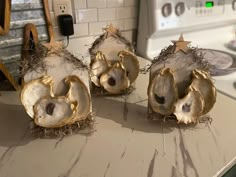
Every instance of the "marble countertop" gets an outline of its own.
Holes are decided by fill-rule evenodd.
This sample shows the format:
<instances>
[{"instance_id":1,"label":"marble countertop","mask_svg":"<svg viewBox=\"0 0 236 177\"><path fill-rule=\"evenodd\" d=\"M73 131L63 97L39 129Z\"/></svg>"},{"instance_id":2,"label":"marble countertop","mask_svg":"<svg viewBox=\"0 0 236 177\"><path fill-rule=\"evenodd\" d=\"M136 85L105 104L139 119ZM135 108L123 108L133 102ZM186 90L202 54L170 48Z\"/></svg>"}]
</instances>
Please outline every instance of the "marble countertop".
<instances>
[{"instance_id":1,"label":"marble countertop","mask_svg":"<svg viewBox=\"0 0 236 177\"><path fill-rule=\"evenodd\" d=\"M95 131L91 134L83 133L57 139L34 139L30 133L29 124L29 118L20 102L19 97L17 92L1 92L0 101L0 176L3 177L185 177L208 177L216 175L223 167L236 157L236 115L235 117L236 101L220 93L217 96L217 101L210 114L213 119L212 124L201 123L194 126L177 125L169 122L160 122L147 120L147 96L146 91L148 83L148 74L145 75L141 74L137 80L135 85L136 89L129 95L117 97L93 97L93 109L96 113ZM142 61L144 66L146 61Z\"/></svg>"}]
</instances>

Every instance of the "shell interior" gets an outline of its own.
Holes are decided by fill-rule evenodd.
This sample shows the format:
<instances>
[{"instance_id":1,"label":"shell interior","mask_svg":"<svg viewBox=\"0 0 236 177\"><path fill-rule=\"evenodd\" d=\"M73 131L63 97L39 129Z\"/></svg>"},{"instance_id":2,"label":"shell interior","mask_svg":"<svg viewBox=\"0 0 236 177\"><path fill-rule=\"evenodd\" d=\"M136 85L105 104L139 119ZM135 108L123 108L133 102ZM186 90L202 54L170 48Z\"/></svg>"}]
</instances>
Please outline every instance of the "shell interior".
<instances>
[{"instance_id":1,"label":"shell interior","mask_svg":"<svg viewBox=\"0 0 236 177\"><path fill-rule=\"evenodd\" d=\"M42 127L51 128L61 127L65 125L75 116L76 112L76 103L71 103L70 100L69 101L67 97L44 97L37 102L34 107L35 116L35 120L34 118L36 124Z\"/></svg>"},{"instance_id":2,"label":"shell interior","mask_svg":"<svg viewBox=\"0 0 236 177\"><path fill-rule=\"evenodd\" d=\"M202 112L204 108L204 102L202 98L202 96L199 91L193 90L189 90L188 94L183 98L178 100L175 105L175 109L174 113L179 123L186 123L184 124L192 123L196 123L202 113Z\"/></svg>"},{"instance_id":3,"label":"shell interior","mask_svg":"<svg viewBox=\"0 0 236 177\"><path fill-rule=\"evenodd\" d=\"M90 111L91 107L91 100L90 95L87 88L80 79L76 76L68 76L65 80L66 83L69 84L69 90L67 94L67 96L71 102L77 102L77 112L75 116L70 123L74 123L75 121L82 120L86 119Z\"/></svg>"},{"instance_id":4,"label":"shell interior","mask_svg":"<svg viewBox=\"0 0 236 177\"><path fill-rule=\"evenodd\" d=\"M104 89L111 93L117 94L129 87L130 83L128 77L126 76L126 72L121 63L117 62L119 63L114 64L110 69L101 76L100 81L101 85L105 88Z\"/></svg>"},{"instance_id":5,"label":"shell interior","mask_svg":"<svg viewBox=\"0 0 236 177\"><path fill-rule=\"evenodd\" d=\"M128 77L130 81L130 83L133 83L136 79L138 77L139 71L139 63L137 57L132 53L128 51L123 51L125 50L118 52L118 55L121 59L122 64L123 64L126 71Z\"/></svg>"},{"instance_id":6,"label":"shell interior","mask_svg":"<svg viewBox=\"0 0 236 177\"><path fill-rule=\"evenodd\" d=\"M103 55L99 50L96 55L96 57L91 64L90 69L91 67L91 80L95 85L99 87L101 86L100 83L100 77L108 68L108 64L104 55Z\"/></svg>"},{"instance_id":7,"label":"shell interior","mask_svg":"<svg viewBox=\"0 0 236 177\"><path fill-rule=\"evenodd\" d=\"M194 89L199 91L201 94L205 104L204 109L202 113L202 115L203 115L209 112L213 107L216 101L216 89L210 78L207 73L202 72L204 71L198 70L193 70L193 79L192 83L190 87Z\"/></svg>"},{"instance_id":8,"label":"shell interior","mask_svg":"<svg viewBox=\"0 0 236 177\"><path fill-rule=\"evenodd\" d=\"M153 111L157 112L163 115L169 115L172 113L173 113L174 108L174 104L178 98L178 95L173 74L173 73L170 68L164 68L166 69L162 69L160 73L155 76L149 86L148 90L148 94L149 102Z\"/></svg>"},{"instance_id":9,"label":"shell interior","mask_svg":"<svg viewBox=\"0 0 236 177\"><path fill-rule=\"evenodd\" d=\"M43 97L48 96L53 96L52 89L53 80L52 79L50 76L44 76L40 78L32 81L26 84L23 89L21 93L21 101L28 114L31 118L34 118L34 112L33 107L38 100Z\"/></svg>"}]
</instances>

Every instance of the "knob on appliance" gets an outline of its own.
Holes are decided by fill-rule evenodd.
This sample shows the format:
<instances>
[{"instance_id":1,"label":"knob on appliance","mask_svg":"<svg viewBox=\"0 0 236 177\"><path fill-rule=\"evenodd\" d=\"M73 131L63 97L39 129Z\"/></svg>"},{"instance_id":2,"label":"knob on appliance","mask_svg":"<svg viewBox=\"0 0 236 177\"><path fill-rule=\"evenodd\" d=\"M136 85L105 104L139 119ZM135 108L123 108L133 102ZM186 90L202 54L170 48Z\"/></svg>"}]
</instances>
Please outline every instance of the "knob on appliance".
<instances>
[{"instance_id":1,"label":"knob on appliance","mask_svg":"<svg viewBox=\"0 0 236 177\"><path fill-rule=\"evenodd\" d=\"M180 2L176 4L175 8L175 12L177 16L181 16L185 11L185 4L182 2Z\"/></svg>"},{"instance_id":2,"label":"knob on appliance","mask_svg":"<svg viewBox=\"0 0 236 177\"><path fill-rule=\"evenodd\" d=\"M171 3L165 3L162 8L162 14L165 18L166 17L170 16L172 12L172 8Z\"/></svg>"}]
</instances>

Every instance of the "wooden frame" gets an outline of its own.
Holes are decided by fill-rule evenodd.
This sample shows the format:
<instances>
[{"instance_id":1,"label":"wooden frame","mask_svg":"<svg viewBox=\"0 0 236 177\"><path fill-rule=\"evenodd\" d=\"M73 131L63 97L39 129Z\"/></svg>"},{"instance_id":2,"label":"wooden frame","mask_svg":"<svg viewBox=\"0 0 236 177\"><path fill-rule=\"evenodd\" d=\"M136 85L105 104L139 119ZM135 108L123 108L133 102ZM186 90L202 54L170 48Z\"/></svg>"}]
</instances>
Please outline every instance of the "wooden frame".
<instances>
[{"instance_id":1,"label":"wooden frame","mask_svg":"<svg viewBox=\"0 0 236 177\"><path fill-rule=\"evenodd\" d=\"M11 7L11 0L0 0L0 7L1 5L0 12L0 35L3 35L8 33L10 29L10 25ZM19 86L15 80L4 65L0 59L0 70L5 76L9 81L11 83L15 90L19 90Z\"/></svg>"},{"instance_id":2,"label":"wooden frame","mask_svg":"<svg viewBox=\"0 0 236 177\"><path fill-rule=\"evenodd\" d=\"M27 50L23 50L26 49L30 48L30 43L33 42L34 46L34 48L32 50L38 51L38 43L39 45L38 33L35 25L31 23L29 23L25 25L24 30L23 47L21 59L24 60L30 57L29 51ZM21 78L21 86L23 87L25 83L24 84L24 80L25 79Z\"/></svg>"},{"instance_id":3,"label":"wooden frame","mask_svg":"<svg viewBox=\"0 0 236 177\"><path fill-rule=\"evenodd\" d=\"M0 70L5 76L14 88L15 90L19 90L20 88L16 81L15 80L4 65L1 63L1 60L0 63Z\"/></svg>"},{"instance_id":4,"label":"wooden frame","mask_svg":"<svg viewBox=\"0 0 236 177\"><path fill-rule=\"evenodd\" d=\"M4 35L8 33L10 29L11 10L11 0L0 0L0 7L1 5L0 12L0 35ZM9 81L14 88L15 90L19 90L20 88L18 84L13 77L9 72L8 70L0 60L0 72L2 72Z\"/></svg>"},{"instance_id":5,"label":"wooden frame","mask_svg":"<svg viewBox=\"0 0 236 177\"><path fill-rule=\"evenodd\" d=\"M8 33L10 29L10 24L11 8L11 0L0 0L0 7L1 5L0 12L0 35L3 35Z\"/></svg>"},{"instance_id":6,"label":"wooden frame","mask_svg":"<svg viewBox=\"0 0 236 177\"><path fill-rule=\"evenodd\" d=\"M63 47L63 43L61 42L55 41L54 33L52 24L51 19L50 13L48 0L43 0L44 11L46 22L49 38L49 43L44 44L44 46L48 48L49 50L49 52L53 52L58 49L61 49Z\"/></svg>"},{"instance_id":7,"label":"wooden frame","mask_svg":"<svg viewBox=\"0 0 236 177\"><path fill-rule=\"evenodd\" d=\"M34 44L35 48L32 50L38 50L38 43L39 43L37 30L35 25L31 23L27 23L29 24L26 24L24 28L23 49L27 49L30 48L30 42L31 40ZM29 57L29 52L27 50L23 50L22 53L22 57L20 58L24 59Z\"/></svg>"}]
</instances>

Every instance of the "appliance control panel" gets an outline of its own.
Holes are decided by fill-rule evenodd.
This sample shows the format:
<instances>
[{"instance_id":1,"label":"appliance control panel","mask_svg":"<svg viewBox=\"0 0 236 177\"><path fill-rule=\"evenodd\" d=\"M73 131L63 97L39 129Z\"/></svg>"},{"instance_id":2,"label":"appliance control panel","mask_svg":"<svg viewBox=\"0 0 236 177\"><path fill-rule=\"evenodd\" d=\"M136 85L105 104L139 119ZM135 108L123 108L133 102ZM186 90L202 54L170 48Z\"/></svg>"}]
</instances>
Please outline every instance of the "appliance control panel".
<instances>
[{"instance_id":1,"label":"appliance control panel","mask_svg":"<svg viewBox=\"0 0 236 177\"><path fill-rule=\"evenodd\" d=\"M149 32L153 33L157 31L172 30L180 28L188 28L199 27L203 25L207 25L225 23L232 21L236 21L236 0L147 0L147 5L148 19L150 24L153 29Z\"/></svg>"}]
</instances>

